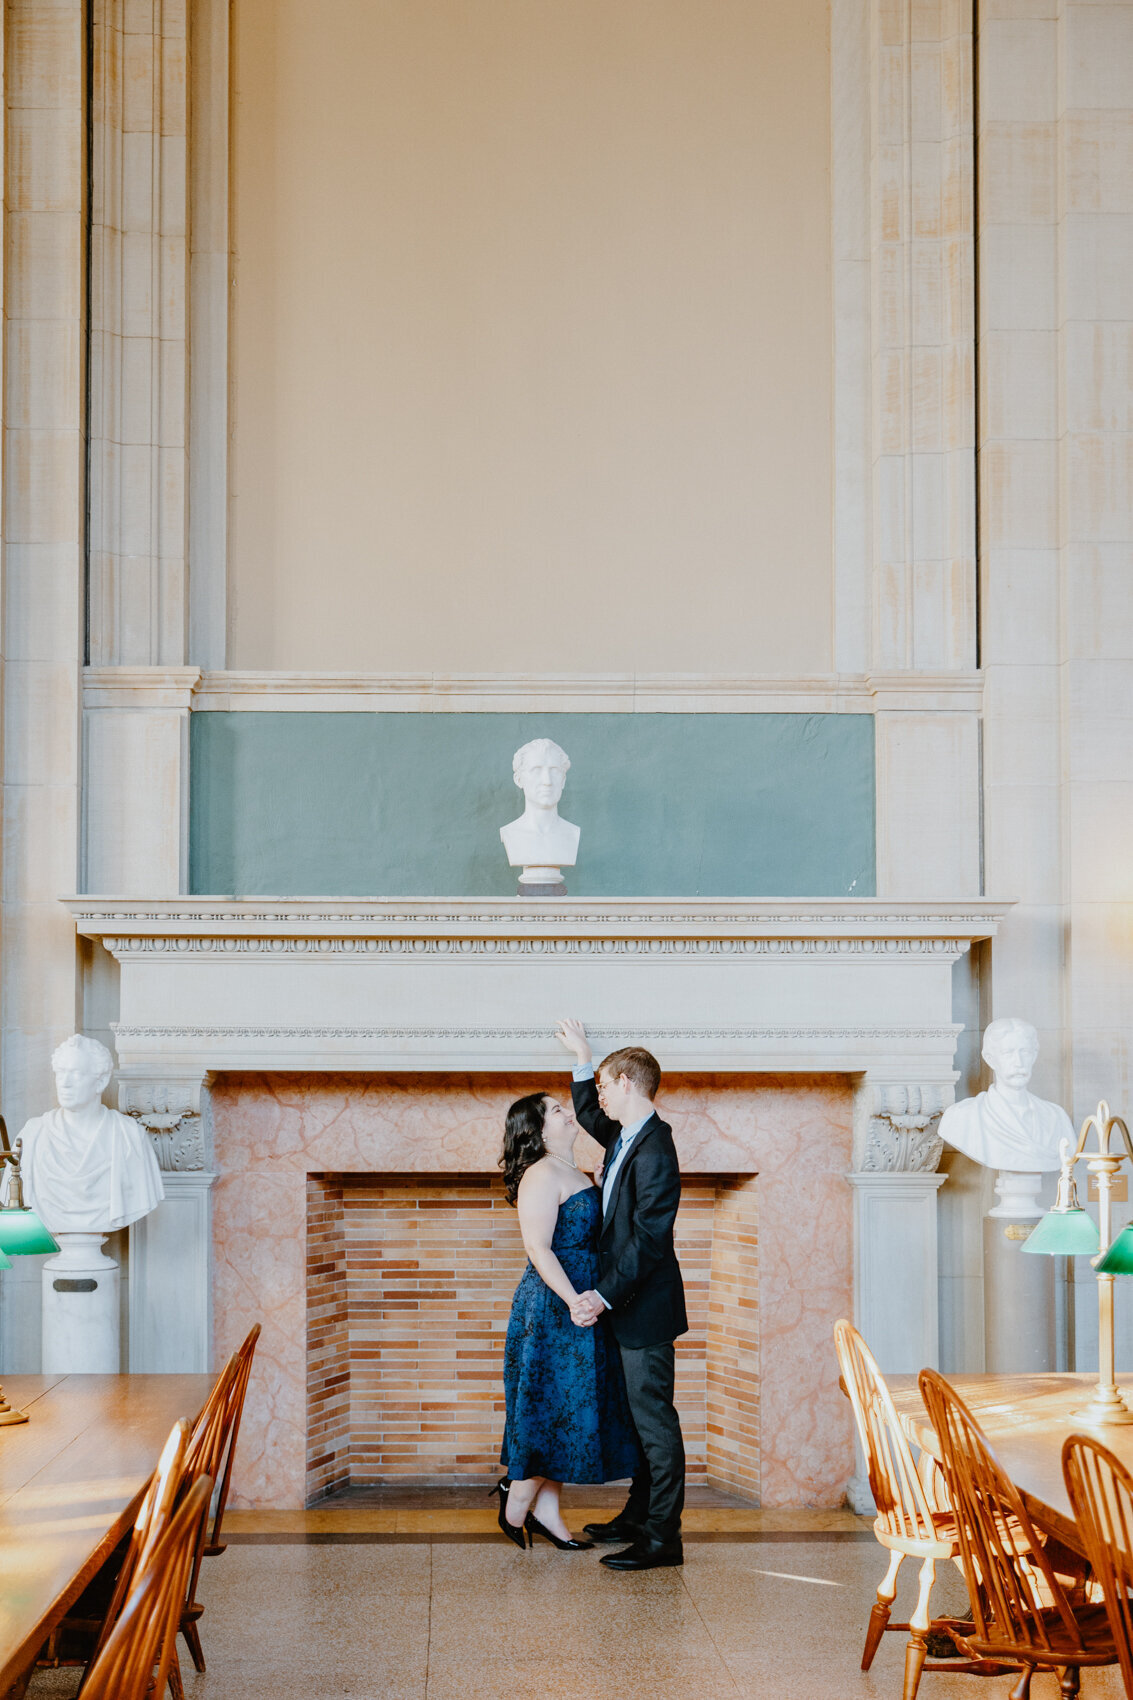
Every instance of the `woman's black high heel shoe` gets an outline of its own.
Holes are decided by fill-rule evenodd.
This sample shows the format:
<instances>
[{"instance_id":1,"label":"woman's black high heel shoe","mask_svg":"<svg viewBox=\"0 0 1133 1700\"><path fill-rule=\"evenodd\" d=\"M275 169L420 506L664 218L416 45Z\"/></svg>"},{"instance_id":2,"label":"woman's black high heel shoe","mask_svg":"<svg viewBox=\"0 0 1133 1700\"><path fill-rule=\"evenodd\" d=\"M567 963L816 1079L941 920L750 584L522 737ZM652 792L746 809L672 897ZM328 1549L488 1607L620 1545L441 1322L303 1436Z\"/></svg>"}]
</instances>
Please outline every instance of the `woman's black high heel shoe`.
<instances>
[{"instance_id":1,"label":"woman's black high heel shoe","mask_svg":"<svg viewBox=\"0 0 1133 1700\"><path fill-rule=\"evenodd\" d=\"M588 1550L593 1548L595 1542L588 1540L562 1540L553 1533L532 1514L528 1513L525 1526L532 1536L539 1534L559 1550L568 1551Z\"/></svg>"},{"instance_id":2,"label":"woman's black high heel shoe","mask_svg":"<svg viewBox=\"0 0 1133 1700\"><path fill-rule=\"evenodd\" d=\"M528 1538L524 1525L516 1526L508 1522L506 1515L507 1499L510 1482L506 1477L495 1483L488 1496L498 1495L499 1501L498 1523L501 1530L508 1538L522 1550L527 1550Z\"/></svg>"}]
</instances>

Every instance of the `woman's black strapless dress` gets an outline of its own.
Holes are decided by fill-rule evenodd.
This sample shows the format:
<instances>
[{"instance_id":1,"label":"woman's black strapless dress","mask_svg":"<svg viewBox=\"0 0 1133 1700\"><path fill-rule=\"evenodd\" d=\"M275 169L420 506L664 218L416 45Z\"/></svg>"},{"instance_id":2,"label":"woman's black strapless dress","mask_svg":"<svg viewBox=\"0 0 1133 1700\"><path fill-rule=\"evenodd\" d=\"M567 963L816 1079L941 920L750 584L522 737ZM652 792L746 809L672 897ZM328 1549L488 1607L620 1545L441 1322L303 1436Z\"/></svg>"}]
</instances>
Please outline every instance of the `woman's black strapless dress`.
<instances>
[{"instance_id":1,"label":"woman's black strapless dress","mask_svg":"<svg viewBox=\"0 0 1133 1700\"><path fill-rule=\"evenodd\" d=\"M632 1477L640 1462L639 1447L629 1412L619 1352L605 1317L588 1329L575 1326L566 1303L550 1290L529 1262L515 1293L506 1337L504 1371L506 1425L500 1460L512 1480L543 1476L558 1482L599 1483ZM597 1270L596 1244L601 1221L601 1193L596 1187L573 1194L560 1207L551 1247L577 1292L593 1289Z\"/></svg>"}]
</instances>

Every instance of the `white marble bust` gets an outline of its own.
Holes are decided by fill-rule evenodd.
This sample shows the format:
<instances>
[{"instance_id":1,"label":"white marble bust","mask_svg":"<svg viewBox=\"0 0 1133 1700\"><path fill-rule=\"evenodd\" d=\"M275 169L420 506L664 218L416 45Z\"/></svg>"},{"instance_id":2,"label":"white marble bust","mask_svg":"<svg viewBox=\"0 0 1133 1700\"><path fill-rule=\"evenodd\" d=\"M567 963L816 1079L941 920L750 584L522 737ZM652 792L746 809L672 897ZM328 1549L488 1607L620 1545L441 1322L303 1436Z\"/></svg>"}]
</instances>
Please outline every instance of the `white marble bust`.
<instances>
[{"instance_id":1,"label":"white marble bust","mask_svg":"<svg viewBox=\"0 0 1133 1700\"><path fill-rule=\"evenodd\" d=\"M133 1119L101 1104L101 1095L109 1081L113 1065L110 1053L102 1043L76 1034L57 1047L52 1059L59 1108L29 1120L21 1131L21 1166L25 1199L53 1233L110 1233L148 1215L165 1196L159 1166L146 1131Z\"/></svg>"},{"instance_id":2,"label":"white marble bust","mask_svg":"<svg viewBox=\"0 0 1133 1700\"><path fill-rule=\"evenodd\" d=\"M521 868L520 885L554 886L561 884L561 868L575 865L581 828L559 817L558 808L570 762L564 751L553 740L542 738L526 743L513 757L513 781L525 794L524 814L499 830L511 866Z\"/></svg>"},{"instance_id":3,"label":"white marble bust","mask_svg":"<svg viewBox=\"0 0 1133 1700\"><path fill-rule=\"evenodd\" d=\"M1030 1023L1016 1018L1004 1018L991 1022L985 1032L982 1054L994 1073L994 1082L988 1090L947 1108L938 1129L944 1141L987 1167L1023 1173L1039 1173L1060 1169L1059 1141L1075 1138L1069 1116L1060 1105L1038 1098L1026 1090L1039 1050L1037 1031Z\"/></svg>"}]
</instances>

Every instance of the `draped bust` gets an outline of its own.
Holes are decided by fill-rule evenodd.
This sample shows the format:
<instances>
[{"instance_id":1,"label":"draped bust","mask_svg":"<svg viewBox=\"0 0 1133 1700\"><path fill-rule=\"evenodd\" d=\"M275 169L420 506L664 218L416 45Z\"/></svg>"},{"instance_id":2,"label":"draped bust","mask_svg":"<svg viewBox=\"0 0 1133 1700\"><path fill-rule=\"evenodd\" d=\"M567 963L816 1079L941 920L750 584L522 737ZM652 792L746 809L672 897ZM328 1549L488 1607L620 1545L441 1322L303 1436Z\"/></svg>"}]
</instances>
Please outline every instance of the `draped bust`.
<instances>
[{"instance_id":1,"label":"draped bust","mask_svg":"<svg viewBox=\"0 0 1133 1700\"><path fill-rule=\"evenodd\" d=\"M513 760L513 781L525 794L525 809L521 816L499 829L510 866L518 866L537 875L558 877L562 866L572 867L576 862L581 828L559 817L558 808L570 762L565 752L552 740L544 738L531 741L516 751Z\"/></svg>"},{"instance_id":2,"label":"draped bust","mask_svg":"<svg viewBox=\"0 0 1133 1700\"><path fill-rule=\"evenodd\" d=\"M1025 1090L1039 1051L1037 1032L1031 1024L1013 1017L993 1021L985 1031L982 1055L994 1072L995 1080L989 1090L947 1108L938 1129L944 1141L987 1167L1026 1173L1038 1173L1060 1169L1059 1143L1064 1137L1074 1141L1074 1128L1064 1108Z\"/></svg>"},{"instance_id":3,"label":"draped bust","mask_svg":"<svg viewBox=\"0 0 1133 1700\"><path fill-rule=\"evenodd\" d=\"M101 1094L110 1078L113 1060L104 1045L77 1034L58 1047L52 1058L59 1107L28 1121L21 1131L21 1170L26 1200L52 1232L110 1233L148 1215L165 1196L160 1169L148 1136L135 1120L101 1104Z\"/></svg>"}]
</instances>

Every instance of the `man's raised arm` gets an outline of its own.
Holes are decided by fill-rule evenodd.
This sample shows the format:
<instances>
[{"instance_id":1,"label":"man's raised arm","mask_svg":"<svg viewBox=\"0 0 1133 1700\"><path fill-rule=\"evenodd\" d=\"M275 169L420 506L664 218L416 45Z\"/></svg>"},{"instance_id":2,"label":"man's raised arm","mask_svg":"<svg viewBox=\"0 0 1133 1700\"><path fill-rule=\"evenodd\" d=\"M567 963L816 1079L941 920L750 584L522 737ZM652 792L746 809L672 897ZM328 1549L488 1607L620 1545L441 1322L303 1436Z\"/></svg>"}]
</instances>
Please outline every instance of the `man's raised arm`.
<instances>
[{"instance_id":1,"label":"man's raised arm","mask_svg":"<svg viewBox=\"0 0 1133 1700\"><path fill-rule=\"evenodd\" d=\"M582 1021L569 1017L561 1020L555 1036L576 1059L572 1075L572 1099L577 1118L584 1129L606 1150L620 1136L621 1124L605 1115L600 1105L594 1073L592 1051Z\"/></svg>"}]
</instances>

